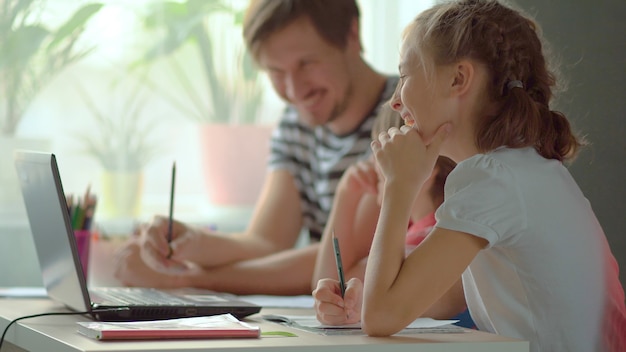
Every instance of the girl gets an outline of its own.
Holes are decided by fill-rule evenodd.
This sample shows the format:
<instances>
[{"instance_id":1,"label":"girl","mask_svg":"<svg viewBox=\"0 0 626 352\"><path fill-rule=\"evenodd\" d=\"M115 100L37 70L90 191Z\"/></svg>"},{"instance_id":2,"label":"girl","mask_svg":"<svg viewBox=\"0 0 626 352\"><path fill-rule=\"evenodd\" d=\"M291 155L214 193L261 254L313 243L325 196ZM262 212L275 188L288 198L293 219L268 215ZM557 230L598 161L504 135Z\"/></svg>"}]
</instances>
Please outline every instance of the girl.
<instances>
[{"instance_id":1,"label":"girl","mask_svg":"<svg viewBox=\"0 0 626 352\"><path fill-rule=\"evenodd\" d=\"M342 252L342 259L346 278L356 277L362 280L364 276L367 257L370 249L376 220L367 221L361 217L361 210L366 207L373 206L379 207L382 201L383 179L377 175L376 167L373 158L353 165L343 175L338 186L331 214L318 254L312 282L313 295L317 303L336 300L330 311L318 311L318 320L325 324L354 323L360 320L360 298L362 294L361 280L350 282L345 303L341 309L336 309L343 302L334 285L335 281L327 278L337 278L337 273L332 242L333 231L339 241ZM439 156L431 175L414 200L411 210L408 230L406 230L405 247L407 253L417 246L432 229L435 224L434 212L443 201L445 179L456 164L446 156ZM400 115L391 110L390 105L384 105L372 128L372 139L377 139L379 134L393 127L400 127L403 123ZM429 316L446 318L466 310L465 301L461 298L456 305L449 305L445 312L428 312ZM455 317L461 320L458 325L468 327L475 327L468 313ZM456 290L462 290L460 279ZM370 229L365 228L369 222L373 224ZM356 293L354 285L359 285ZM355 301L349 297L358 297ZM358 308L353 307L358 303Z\"/></svg>"},{"instance_id":2,"label":"girl","mask_svg":"<svg viewBox=\"0 0 626 352\"><path fill-rule=\"evenodd\" d=\"M401 87L391 104L412 127L393 128L372 143L375 159L385 179L383 202L366 270L361 317L364 330L374 336L394 334L431 307L447 303L440 297L462 276L465 300L479 329L529 341L531 351L626 351L626 313L623 290L618 280L617 266L593 210L563 163L573 158L582 143L573 133L564 115L549 108L556 77L547 69L537 24L518 12L495 1L468 0L440 4L422 13L406 29L401 50ZM404 235L410 207L439 154L448 156L458 164L446 180L444 204L436 211L437 225L427 238L405 260L404 255Z\"/></svg>"}]
</instances>

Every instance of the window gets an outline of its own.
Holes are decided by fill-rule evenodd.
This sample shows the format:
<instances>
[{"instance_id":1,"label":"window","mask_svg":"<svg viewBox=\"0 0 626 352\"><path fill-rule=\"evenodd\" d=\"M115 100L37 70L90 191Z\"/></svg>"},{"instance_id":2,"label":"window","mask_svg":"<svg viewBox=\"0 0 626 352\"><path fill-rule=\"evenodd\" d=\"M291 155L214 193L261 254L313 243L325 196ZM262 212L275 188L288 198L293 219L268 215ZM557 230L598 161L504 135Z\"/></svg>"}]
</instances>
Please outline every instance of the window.
<instances>
[{"instance_id":1,"label":"window","mask_svg":"<svg viewBox=\"0 0 626 352\"><path fill-rule=\"evenodd\" d=\"M74 61L43 74L26 89L38 88L32 98L23 101L24 108L14 131L4 133L0 138L0 172L3 191L0 195L0 224L27 224L23 209L13 205L22 202L9 173L14 173L10 150L14 146L52 151L57 154L66 193L82 194L88 186L100 199L95 221L109 222L142 220L154 214L166 214L169 200L170 167L173 161L177 163L176 218L201 222L232 218L232 223L223 227L242 227L250 213L252 203L213 204L207 192L199 125L208 118L239 125L247 124L272 128L284 104L277 98L263 73L251 80L241 72L243 47L237 13L245 8L248 0L222 0L222 4L231 10L201 9L205 15L206 38L195 37L190 21L186 25L174 18L171 7L154 12L155 0L102 0L103 7L91 8L89 17L82 12L86 24L84 29L58 41L59 48L73 40L72 52L84 54ZM396 74L400 34L404 26L432 1L397 0L393 1L359 0L362 17L361 27L365 58L380 72ZM53 32L64 25L74 12L87 5L87 1L63 0L38 0L17 17L28 24L44 27ZM221 74L219 92L233 96L228 106L217 108L211 105L211 89L207 88L205 64L215 65L212 69ZM212 60L203 61L195 41L176 42L181 36L212 40ZM250 93L247 99L257 104L258 112L253 118L242 119L244 111L227 109L242 106L242 90ZM10 90L5 86L0 89L0 115L11 109ZM31 49L43 51L55 38L40 33L41 47ZM42 69L46 64L44 55L25 61ZM113 205L118 211L107 210L102 203L115 198L120 202ZM168 37L167 45L157 46L172 28L178 30L177 35ZM4 82L17 71L0 71ZM2 45L8 45L9 31L2 34ZM20 144L27 139L34 139L36 144ZM133 195L137 195L137 206L132 203ZM187 1L174 2L182 8ZM261 173L247 178L263 178ZM148 52L152 59L145 61Z\"/></svg>"}]
</instances>

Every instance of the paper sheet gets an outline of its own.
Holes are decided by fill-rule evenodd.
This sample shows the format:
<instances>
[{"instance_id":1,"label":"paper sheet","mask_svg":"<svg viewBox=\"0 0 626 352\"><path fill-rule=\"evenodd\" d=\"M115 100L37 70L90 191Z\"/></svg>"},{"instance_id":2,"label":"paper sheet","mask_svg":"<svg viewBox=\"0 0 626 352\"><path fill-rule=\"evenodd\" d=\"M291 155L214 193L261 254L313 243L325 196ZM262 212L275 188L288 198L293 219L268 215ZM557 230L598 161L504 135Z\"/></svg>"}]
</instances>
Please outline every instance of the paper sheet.
<instances>
[{"instance_id":1,"label":"paper sheet","mask_svg":"<svg viewBox=\"0 0 626 352\"><path fill-rule=\"evenodd\" d=\"M285 324L295 328L297 328L326 335L359 335L364 334L361 329L360 323L337 326L325 325L321 323L312 315L263 315L263 318L267 320ZM437 320L430 318L418 318L401 331L399 334L408 333L458 333L466 331L462 328L454 325L459 320Z\"/></svg>"},{"instance_id":2,"label":"paper sheet","mask_svg":"<svg viewBox=\"0 0 626 352\"><path fill-rule=\"evenodd\" d=\"M314 304L314 300L311 295L289 296L256 295L243 295L238 297L243 300L267 308L313 308Z\"/></svg>"},{"instance_id":3,"label":"paper sheet","mask_svg":"<svg viewBox=\"0 0 626 352\"><path fill-rule=\"evenodd\" d=\"M47 293L45 287L0 287L0 297L11 298L48 298Z\"/></svg>"}]
</instances>

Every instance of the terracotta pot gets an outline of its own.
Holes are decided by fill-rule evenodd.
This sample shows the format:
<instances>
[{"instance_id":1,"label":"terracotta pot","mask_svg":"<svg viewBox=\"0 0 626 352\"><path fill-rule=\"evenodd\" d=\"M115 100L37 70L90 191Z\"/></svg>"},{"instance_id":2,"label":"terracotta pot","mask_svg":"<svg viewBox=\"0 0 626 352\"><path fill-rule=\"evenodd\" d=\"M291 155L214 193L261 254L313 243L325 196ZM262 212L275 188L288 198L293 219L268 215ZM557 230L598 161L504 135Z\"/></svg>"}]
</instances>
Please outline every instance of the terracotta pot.
<instances>
[{"instance_id":1,"label":"terracotta pot","mask_svg":"<svg viewBox=\"0 0 626 352\"><path fill-rule=\"evenodd\" d=\"M200 127L200 135L206 191L208 195L210 203L215 205L236 206L247 206L255 204L261 190L265 175L269 153L269 142L273 126L249 125L207 124Z\"/></svg>"}]
</instances>

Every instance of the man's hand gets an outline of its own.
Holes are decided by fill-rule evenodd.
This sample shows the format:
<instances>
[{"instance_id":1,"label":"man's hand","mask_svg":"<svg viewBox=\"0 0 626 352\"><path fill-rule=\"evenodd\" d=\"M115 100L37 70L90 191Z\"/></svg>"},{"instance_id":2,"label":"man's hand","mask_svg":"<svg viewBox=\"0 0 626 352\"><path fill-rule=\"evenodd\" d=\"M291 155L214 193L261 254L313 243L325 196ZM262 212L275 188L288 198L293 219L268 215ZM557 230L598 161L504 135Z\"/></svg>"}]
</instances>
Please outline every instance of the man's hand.
<instances>
[{"instance_id":1,"label":"man's hand","mask_svg":"<svg viewBox=\"0 0 626 352\"><path fill-rule=\"evenodd\" d=\"M174 288L191 286L185 282L186 277L199 271L198 267L190 263L186 263L177 267L176 269L171 269L169 273L155 270L146 264L140 255L140 245L137 239L131 239L122 247L115 252L114 259L115 266L114 271L114 276L123 284L127 286L162 288Z\"/></svg>"},{"instance_id":2,"label":"man's hand","mask_svg":"<svg viewBox=\"0 0 626 352\"><path fill-rule=\"evenodd\" d=\"M203 255L207 255L203 250L201 254L197 251L203 245L200 237L204 236L195 229L175 220L172 227L172 242L168 244L168 235L169 221L166 217L156 216L150 224L142 225L139 229L137 241L140 247L140 253L141 257L146 264L154 270L166 273L170 273L183 270L191 263L199 263Z\"/></svg>"}]
</instances>

